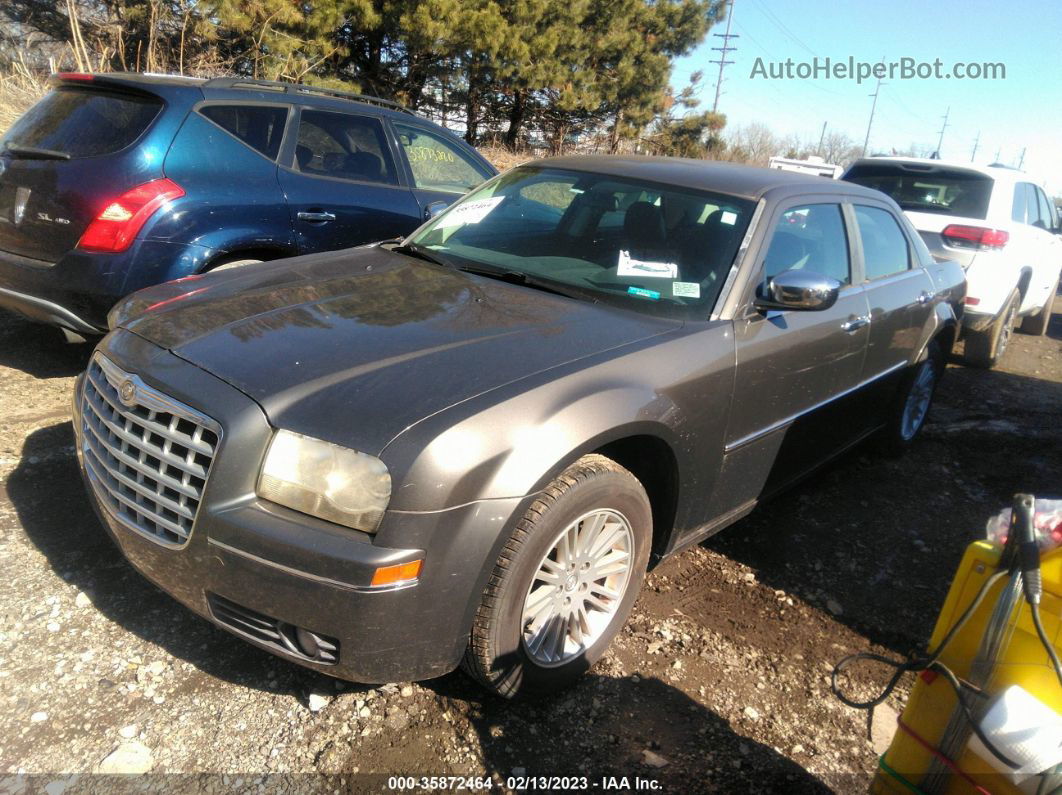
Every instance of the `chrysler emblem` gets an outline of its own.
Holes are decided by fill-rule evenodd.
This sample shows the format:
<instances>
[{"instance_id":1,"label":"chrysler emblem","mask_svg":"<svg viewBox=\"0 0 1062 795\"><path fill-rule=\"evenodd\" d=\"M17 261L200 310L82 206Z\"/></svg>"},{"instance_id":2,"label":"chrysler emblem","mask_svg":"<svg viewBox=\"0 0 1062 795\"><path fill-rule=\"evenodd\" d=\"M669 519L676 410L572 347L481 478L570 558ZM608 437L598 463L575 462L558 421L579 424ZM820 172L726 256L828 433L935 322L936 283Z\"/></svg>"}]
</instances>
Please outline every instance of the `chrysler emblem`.
<instances>
[{"instance_id":1,"label":"chrysler emblem","mask_svg":"<svg viewBox=\"0 0 1062 795\"><path fill-rule=\"evenodd\" d=\"M132 381L127 379L120 384L118 388L118 395L121 402L127 406L133 406L136 402L136 386Z\"/></svg>"},{"instance_id":2,"label":"chrysler emblem","mask_svg":"<svg viewBox=\"0 0 1062 795\"><path fill-rule=\"evenodd\" d=\"M31 193L31 189L24 187L18 187L15 196L15 201L13 209L13 221L17 226L22 222L25 212L29 197Z\"/></svg>"}]
</instances>

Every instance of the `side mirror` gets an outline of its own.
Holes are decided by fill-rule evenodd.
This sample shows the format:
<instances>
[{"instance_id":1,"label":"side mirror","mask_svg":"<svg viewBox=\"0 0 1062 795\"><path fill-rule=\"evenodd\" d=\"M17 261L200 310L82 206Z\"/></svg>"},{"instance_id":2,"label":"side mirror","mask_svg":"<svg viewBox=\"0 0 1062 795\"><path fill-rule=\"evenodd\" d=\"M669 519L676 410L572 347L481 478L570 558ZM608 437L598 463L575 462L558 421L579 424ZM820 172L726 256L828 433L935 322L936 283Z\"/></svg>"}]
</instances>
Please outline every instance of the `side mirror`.
<instances>
[{"instance_id":1,"label":"side mirror","mask_svg":"<svg viewBox=\"0 0 1062 795\"><path fill-rule=\"evenodd\" d=\"M424 215L425 220L431 220L448 208L450 203L445 201L434 201L425 206Z\"/></svg>"},{"instance_id":2,"label":"side mirror","mask_svg":"<svg viewBox=\"0 0 1062 795\"><path fill-rule=\"evenodd\" d=\"M768 281L765 288L761 288L761 295L757 295L754 304L757 309L768 310L789 309L811 311L821 311L829 308L836 302L842 285L837 280L815 273L802 270L790 270L779 274Z\"/></svg>"}]
</instances>

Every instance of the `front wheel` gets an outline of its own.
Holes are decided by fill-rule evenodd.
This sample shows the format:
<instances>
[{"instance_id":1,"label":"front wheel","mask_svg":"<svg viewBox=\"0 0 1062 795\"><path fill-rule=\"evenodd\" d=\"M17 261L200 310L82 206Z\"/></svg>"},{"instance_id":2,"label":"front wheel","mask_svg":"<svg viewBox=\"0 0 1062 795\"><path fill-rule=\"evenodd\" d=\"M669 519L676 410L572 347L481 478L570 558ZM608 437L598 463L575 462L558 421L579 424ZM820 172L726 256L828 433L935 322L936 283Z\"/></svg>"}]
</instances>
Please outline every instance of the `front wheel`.
<instances>
[{"instance_id":1,"label":"front wheel","mask_svg":"<svg viewBox=\"0 0 1062 795\"><path fill-rule=\"evenodd\" d=\"M506 698L529 692L553 692L570 684L598 660L626 621L643 582L652 538L652 515L649 500L640 482L618 463L599 455L588 455L569 467L541 493L518 523L495 564L478 609L462 667L488 689Z\"/></svg>"}]
</instances>

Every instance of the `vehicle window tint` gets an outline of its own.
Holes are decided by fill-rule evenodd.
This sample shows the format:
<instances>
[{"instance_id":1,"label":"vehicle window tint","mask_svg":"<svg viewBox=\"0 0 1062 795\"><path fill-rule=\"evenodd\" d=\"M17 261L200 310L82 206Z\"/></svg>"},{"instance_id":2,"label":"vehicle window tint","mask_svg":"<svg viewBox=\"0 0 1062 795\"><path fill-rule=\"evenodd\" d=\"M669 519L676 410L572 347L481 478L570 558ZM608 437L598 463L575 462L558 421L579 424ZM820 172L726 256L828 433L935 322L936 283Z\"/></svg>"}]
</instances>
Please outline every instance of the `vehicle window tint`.
<instances>
[{"instance_id":1,"label":"vehicle window tint","mask_svg":"<svg viewBox=\"0 0 1062 795\"><path fill-rule=\"evenodd\" d=\"M60 88L48 94L21 117L3 138L1 147L31 147L63 152L73 158L110 154L125 148L141 136L159 113L163 103L156 97L80 88Z\"/></svg>"},{"instance_id":2,"label":"vehicle window tint","mask_svg":"<svg viewBox=\"0 0 1062 795\"><path fill-rule=\"evenodd\" d=\"M848 242L840 204L813 204L793 208L784 212L775 228L765 261L766 277L770 278L788 270L805 270L835 279L843 284L851 284Z\"/></svg>"},{"instance_id":3,"label":"vehicle window tint","mask_svg":"<svg viewBox=\"0 0 1062 795\"><path fill-rule=\"evenodd\" d=\"M902 209L919 212L947 214L979 219L986 219L994 179L978 172L936 167L918 168L898 163L866 163L853 166L845 176L845 180L884 192L899 204Z\"/></svg>"},{"instance_id":4,"label":"vehicle window tint","mask_svg":"<svg viewBox=\"0 0 1062 795\"><path fill-rule=\"evenodd\" d=\"M392 184L396 183L394 165L387 148L380 122L372 118L329 112L302 110L295 155L297 169L308 174L358 181Z\"/></svg>"},{"instance_id":5,"label":"vehicle window tint","mask_svg":"<svg viewBox=\"0 0 1062 795\"><path fill-rule=\"evenodd\" d=\"M1048 200L1042 189L1037 186L1036 193L1038 200L1040 217L1044 224L1044 228L1049 230L1054 229L1057 225L1055 219L1054 209L1052 205Z\"/></svg>"},{"instance_id":6,"label":"vehicle window tint","mask_svg":"<svg viewBox=\"0 0 1062 795\"><path fill-rule=\"evenodd\" d=\"M424 189L457 194L462 194L484 181L487 176L459 147L455 142L447 140L442 136L417 127L396 123L395 127L402 147L409 162L416 187Z\"/></svg>"},{"instance_id":7,"label":"vehicle window tint","mask_svg":"<svg viewBox=\"0 0 1062 795\"><path fill-rule=\"evenodd\" d=\"M1027 202L1027 224L1042 228L1046 228L1046 224L1041 217L1037 194L1036 186L1030 183L1023 183L1026 190Z\"/></svg>"},{"instance_id":8,"label":"vehicle window tint","mask_svg":"<svg viewBox=\"0 0 1062 795\"><path fill-rule=\"evenodd\" d=\"M1026 223L1027 199L1027 195L1024 183L1017 183L1014 188L1014 194L1012 204L1012 220L1019 223Z\"/></svg>"},{"instance_id":9,"label":"vehicle window tint","mask_svg":"<svg viewBox=\"0 0 1062 795\"><path fill-rule=\"evenodd\" d=\"M894 216L889 212L879 208L857 205L855 210L864 256L865 278L871 280L908 270L910 265L910 251L907 239Z\"/></svg>"},{"instance_id":10,"label":"vehicle window tint","mask_svg":"<svg viewBox=\"0 0 1062 795\"><path fill-rule=\"evenodd\" d=\"M211 105L200 109L200 113L228 132L270 159L275 159L279 151L288 109L281 107L234 105Z\"/></svg>"}]
</instances>

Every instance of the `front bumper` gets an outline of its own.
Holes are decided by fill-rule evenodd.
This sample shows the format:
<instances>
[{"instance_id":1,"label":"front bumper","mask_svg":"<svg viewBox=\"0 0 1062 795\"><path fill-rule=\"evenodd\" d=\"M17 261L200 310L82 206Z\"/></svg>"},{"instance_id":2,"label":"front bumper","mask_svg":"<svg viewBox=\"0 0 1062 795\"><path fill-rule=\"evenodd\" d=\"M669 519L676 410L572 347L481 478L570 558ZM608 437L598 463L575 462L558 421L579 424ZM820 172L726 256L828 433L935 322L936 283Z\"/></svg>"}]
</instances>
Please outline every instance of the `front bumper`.
<instances>
[{"instance_id":1,"label":"front bumper","mask_svg":"<svg viewBox=\"0 0 1062 795\"><path fill-rule=\"evenodd\" d=\"M223 628L286 659L346 680L375 683L429 678L454 670L464 651L473 614L501 536L519 507L520 499L483 501L443 511L424 513L388 512L376 537L344 528L260 500L254 493L257 466L273 431L260 408L249 398L213 376L130 333L121 330L106 337L98 349L121 369L138 374L145 383L215 418L224 429L189 540L182 548L166 547L117 520L95 494L91 476L82 466L97 513L126 558L146 577L190 609ZM417 583L385 589L370 586L377 567L424 559L421 575ZM300 629L337 648L335 652L310 656L290 641ZM74 420L81 455L83 427L76 407ZM84 386L79 382L75 404Z\"/></svg>"}]
</instances>

